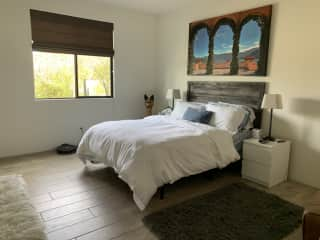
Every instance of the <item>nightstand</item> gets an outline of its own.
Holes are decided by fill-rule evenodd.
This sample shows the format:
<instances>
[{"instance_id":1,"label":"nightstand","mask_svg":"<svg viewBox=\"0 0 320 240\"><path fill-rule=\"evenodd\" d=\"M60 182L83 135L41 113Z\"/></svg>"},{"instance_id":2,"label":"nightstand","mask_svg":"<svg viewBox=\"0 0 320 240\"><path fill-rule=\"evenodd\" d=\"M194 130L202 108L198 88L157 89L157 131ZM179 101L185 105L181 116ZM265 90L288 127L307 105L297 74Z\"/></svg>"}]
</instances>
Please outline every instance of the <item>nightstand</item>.
<instances>
[{"instance_id":1,"label":"nightstand","mask_svg":"<svg viewBox=\"0 0 320 240\"><path fill-rule=\"evenodd\" d=\"M251 138L244 141L243 150L242 173L242 177L267 187L271 187L280 183L286 180L288 175L288 171L290 151L290 141L280 142L282 143L274 142L269 142L265 144L260 143L258 139Z\"/></svg>"}]
</instances>

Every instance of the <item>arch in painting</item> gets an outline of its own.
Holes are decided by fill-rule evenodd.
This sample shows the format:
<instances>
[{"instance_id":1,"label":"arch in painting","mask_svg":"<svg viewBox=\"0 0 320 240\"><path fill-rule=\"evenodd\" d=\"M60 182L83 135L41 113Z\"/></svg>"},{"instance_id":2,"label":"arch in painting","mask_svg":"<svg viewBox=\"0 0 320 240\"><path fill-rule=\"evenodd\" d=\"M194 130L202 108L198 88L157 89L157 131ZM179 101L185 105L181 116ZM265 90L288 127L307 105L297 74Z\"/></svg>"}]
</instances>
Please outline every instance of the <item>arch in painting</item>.
<instances>
[{"instance_id":1,"label":"arch in painting","mask_svg":"<svg viewBox=\"0 0 320 240\"><path fill-rule=\"evenodd\" d=\"M188 73L197 75L206 74L207 74L211 72L208 72L208 63L210 55L210 46L209 48L210 42L210 31L208 25L204 24L204 23L197 24L199 25L194 26L190 32L189 41L189 62ZM197 33L198 35L201 30L205 30L207 34L208 38L208 44L207 48L208 56L206 62L207 63L197 63L197 60L194 55L195 54L194 47L195 49L195 44ZM201 69L204 67L202 64L205 64L205 70ZM195 71L195 68L199 69L197 70L199 71Z\"/></svg>"},{"instance_id":2,"label":"arch in painting","mask_svg":"<svg viewBox=\"0 0 320 240\"><path fill-rule=\"evenodd\" d=\"M256 68L253 63L251 67L252 72L254 69L254 75L266 75L267 58L268 50L269 29L268 22L265 16L259 15L250 15L246 17L245 17L242 21L239 28L239 45L241 44L240 40L241 38L241 34L244 29L245 26L252 21L256 23L260 30L259 51L259 58L256 63ZM247 65L251 63L249 63L254 57L255 56L250 57L253 58L249 60L250 56L248 56L248 61Z\"/></svg>"},{"instance_id":3,"label":"arch in painting","mask_svg":"<svg viewBox=\"0 0 320 240\"><path fill-rule=\"evenodd\" d=\"M217 72L218 71L222 73L220 74L214 74L217 75L225 75L236 74L237 72L237 65L238 67L237 60L238 62L237 55L238 51L237 50L237 46L238 46L236 37L237 37L236 25L234 21L232 19L228 18L221 18L215 25L212 31L212 34L210 40L211 45L212 43L211 50L211 61L212 65L214 65L216 69L215 70L213 66L213 71ZM216 41L216 35L223 26L227 26L227 30L229 28L232 33L232 41L231 46L232 44L230 63L219 63L219 65L217 65L217 61L215 61L215 46L217 45L215 41ZM228 66L226 65L229 65L229 71L227 72L226 73L224 69ZM219 68L221 70L216 70Z\"/></svg>"}]
</instances>

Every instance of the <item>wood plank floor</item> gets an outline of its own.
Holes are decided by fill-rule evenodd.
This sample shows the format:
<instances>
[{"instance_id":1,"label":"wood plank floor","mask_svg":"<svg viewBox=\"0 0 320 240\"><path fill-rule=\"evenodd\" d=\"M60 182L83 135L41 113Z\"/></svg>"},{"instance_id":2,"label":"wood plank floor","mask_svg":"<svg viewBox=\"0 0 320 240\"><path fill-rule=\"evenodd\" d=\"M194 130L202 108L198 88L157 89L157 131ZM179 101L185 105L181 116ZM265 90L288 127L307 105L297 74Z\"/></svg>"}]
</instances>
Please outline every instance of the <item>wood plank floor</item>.
<instances>
[{"instance_id":1,"label":"wood plank floor","mask_svg":"<svg viewBox=\"0 0 320 240\"><path fill-rule=\"evenodd\" d=\"M132 193L126 184L120 180L112 170L106 168L102 165L90 165L86 167L79 161L75 155L61 156L51 152L19 157L0 159L0 175L21 174L26 181L33 203L45 225L49 240L106 240L110 239L117 240L131 240L156 239L144 226L141 220L144 215L168 206L173 205L192 197L217 189L234 182L245 181L240 178L239 174L232 171L214 172L210 179L200 175L182 180L167 188L165 200L159 200L156 194L147 209L142 212L138 210L132 199ZM270 189L269 191L289 201L303 206L307 209L320 212L320 191L316 189L293 182L287 182ZM286 238L286 240L294 240L301 239L301 229L298 230ZM253 186L259 188L256 184L248 183Z\"/></svg>"}]
</instances>

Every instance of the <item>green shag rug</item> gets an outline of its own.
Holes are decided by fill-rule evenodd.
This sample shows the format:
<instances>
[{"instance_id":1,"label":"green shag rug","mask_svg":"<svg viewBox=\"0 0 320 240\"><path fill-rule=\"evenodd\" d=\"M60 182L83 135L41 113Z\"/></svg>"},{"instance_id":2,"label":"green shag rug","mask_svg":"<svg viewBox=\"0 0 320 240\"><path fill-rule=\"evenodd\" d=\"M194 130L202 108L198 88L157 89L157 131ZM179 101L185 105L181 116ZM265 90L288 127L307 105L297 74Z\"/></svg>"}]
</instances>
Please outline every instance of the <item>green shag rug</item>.
<instances>
[{"instance_id":1,"label":"green shag rug","mask_svg":"<svg viewBox=\"0 0 320 240\"><path fill-rule=\"evenodd\" d=\"M303 208L283 200L278 197L248 186L242 183L236 183L199 197L191 199L177 205L146 216L143 220L146 226L161 240L266 240L280 240L295 230L301 223L303 212Z\"/></svg>"}]
</instances>

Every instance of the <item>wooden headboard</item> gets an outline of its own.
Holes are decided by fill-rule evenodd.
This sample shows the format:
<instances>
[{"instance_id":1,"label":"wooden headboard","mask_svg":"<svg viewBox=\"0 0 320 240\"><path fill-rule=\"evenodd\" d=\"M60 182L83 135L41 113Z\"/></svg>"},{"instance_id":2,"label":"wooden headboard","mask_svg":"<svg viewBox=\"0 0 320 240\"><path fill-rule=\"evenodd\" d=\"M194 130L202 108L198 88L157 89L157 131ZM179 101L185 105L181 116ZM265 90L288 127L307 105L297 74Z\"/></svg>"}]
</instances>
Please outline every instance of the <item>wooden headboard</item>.
<instances>
[{"instance_id":1,"label":"wooden headboard","mask_svg":"<svg viewBox=\"0 0 320 240\"><path fill-rule=\"evenodd\" d=\"M261 105L266 86L266 82L240 82L208 81L189 81L188 84L187 96L187 100L193 102L202 102L206 103L210 101L215 102L224 102L236 104L247 105L255 110L256 118L254 125L255 128L260 128L261 126L262 112Z\"/></svg>"}]
</instances>

